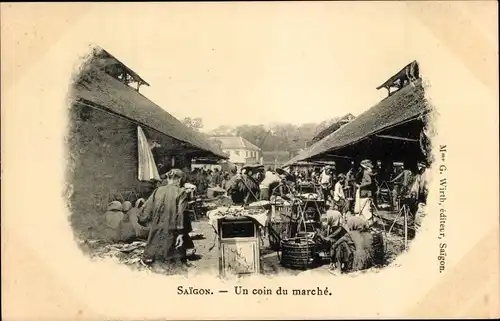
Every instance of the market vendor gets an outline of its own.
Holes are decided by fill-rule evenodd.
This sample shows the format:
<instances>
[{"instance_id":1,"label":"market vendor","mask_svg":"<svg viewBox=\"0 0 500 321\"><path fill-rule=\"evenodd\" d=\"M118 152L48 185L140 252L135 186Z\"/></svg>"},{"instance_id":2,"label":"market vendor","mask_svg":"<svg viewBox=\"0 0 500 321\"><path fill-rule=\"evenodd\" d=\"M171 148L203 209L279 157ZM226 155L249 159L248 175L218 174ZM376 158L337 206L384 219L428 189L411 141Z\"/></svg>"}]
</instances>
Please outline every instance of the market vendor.
<instances>
[{"instance_id":1,"label":"market vendor","mask_svg":"<svg viewBox=\"0 0 500 321\"><path fill-rule=\"evenodd\" d=\"M252 176L252 171L247 168L243 168L241 174L234 177L227 191L231 198L234 204L239 205L243 205L248 204L257 200L259 193L259 187L256 181Z\"/></svg>"},{"instance_id":2,"label":"market vendor","mask_svg":"<svg viewBox=\"0 0 500 321\"><path fill-rule=\"evenodd\" d=\"M149 231L149 227L140 225L137 219L137 214L140 209L140 203L136 203L135 207L128 201L121 203L118 201L112 201L108 206L104 216L105 218L105 237L108 241L115 242L127 242L142 238L143 239L147 238Z\"/></svg>"},{"instance_id":3,"label":"market vendor","mask_svg":"<svg viewBox=\"0 0 500 321\"><path fill-rule=\"evenodd\" d=\"M325 215L325 219L322 223L322 229L326 231L326 235L329 235L333 227L340 225L341 225L343 220L342 213L335 208L331 207L326 211Z\"/></svg>"},{"instance_id":4,"label":"market vendor","mask_svg":"<svg viewBox=\"0 0 500 321\"><path fill-rule=\"evenodd\" d=\"M212 186L216 187L220 187L221 186L223 177L222 176L222 172L217 168L215 168L213 173L212 176Z\"/></svg>"},{"instance_id":5,"label":"market vendor","mask_svg":"<svg viewBox=\"0 0 500 321\"><path fill-rule=\"evenodd\" d=\"M394 178L389 181L394 184L392 194L393 208L398 210L398 200L402 200L410 198L410 191L411 185L413 181L413 174L407 165L403 164L403 170Z\"/></svg>"},{"instance_id":6,"label":"market vendor","mask_svg":"<svg viewBox=\"0 0 500 321\"><path fill-rule=\"evenodd\" d=\"M374 251L373 250L373 237L370 231L369 224L363 217L358 215L354 216L347 212L346 217L346 222L345 226L349 233L354 243L356 249L354 253L353 270L356 271L365 269L370 268L373 264Z\"/></svg>"},{"instance_id":7,"label":"market vendor","mask_svg":"<svg viewBox=\"0 0 500 321\"><path fill-rule=\"evenodd\" d=\"M361 178L357 185L358 191L358 202L358 208L354 210L361 214L369 222L372 218L372 210L370 202L372 202L374 194L373 193L375 182L374 178L374 174L372 170L374 166L370 160L363 160L360 164L363 170L362 173Z\"/></svg>"},{"instance_id":8,"label":"market vendor","mask_svg":"<svg viewBox=\"0 0 500 321\"><path fill-rule=\"evenodd\" d=\"M270 168L266 171L263 181L260 184L259 189L260 187L260 200L269 200L271 195L270 194L273 188L274 188L279 185L280 181L281 183L281 178L276 174L272 172Z\"/></svg>"},{"instance_id":9,"label":"market vendor","mask_svg":"<svg viewBox=\"0 0 500 321\"><path fill-rule=\"evenodd\" d=\"M321 173L320 178L319 176L319 181L325 202L328 202L331 194L331 190L333 186L333 178L331 174L331 170L329 166L325 166L325 167Z\"/></svg>"},{"instance_id":10,"label":"market vendor","mask_svg":"<svg viewBox=\"0 0 500 321\"><path fill-rule=\"evenodd\" d=\"M191 225L189 220L189 216L184 214L187 204L187 195L185 190L180 186L184 175L182 171L178 169L173 169L167 173L167 185L157 188L149 198L147 199L139 216L139 223L150 221L151 225L143 257L143 262L149 264L155 261L162 261L170 263L175 263L180 262L187 266L186 249L189 245L184 242L189 239L189 232L191 232Z\"/></svg>"},{"instance_id":11,"label":"market vendor","mask_svg":"<svg viewBox=\"0 0 500 321\"><path fill-rule=\"evenodd\" d=\"M342 225L342 214L335 210L329 210L327 213L326 221L323 225L323 230L316 230L314 238L319 244L321 246L329 251L330 263L330 269L336 272L348 272L352 270L356 248L354 243L349 233Z\"/></svg>"},{"instance_id":12,"label":"market vendor","mask_svg":"<svg viewBox=\"0 0 500 321\"><path fill-rule=\"evenodd\" d=\"M414 220L415 228L418 229L420 228L422 220L425 215L425 207L428 191L429 170L424 162L417 162L417 171L414 177L414 181L410 190L412 198L414 201L411 205L410 209L412 214L414 215Z\"/></svg>"},{"instance_id":13,"label":"market vendor","mask_svg":"<svg viewBox=\"0 0 500 321\"><path fill-rule=\"evenodd\" d=\"M224 183L223 186L224 189L229 190L229 189L239 177L237 172L237 168L235 167L233 167L230 172L231 173L228 173Z\"/></svg>"},{"instance_id":14,"label":"market vendor","mask_svg":"<svg viewBox=\"0 0 500 321\"><path fill-rule=\"evenodd\" d=\"M294 190L293 176L285 171L281 169L276 169L276 173L279 174L280 180L279 184L271 190L271 196L278 196L285 199L288 198L288 199L292 197Z\"/></svg>"},{"instance_id":15,"label":"market vendor","mask_svg":"<svg viewBox=\"0 0 500 321\"><path fill-rule=\"evenodd\" d=\"M339 174L336 182L334 188L334 192L333 199L334 203L339 210L344 213L347 211L347 203L346 198L344 193L344 189L345 175L343 174Z\"/></svg>"}]
</instances>

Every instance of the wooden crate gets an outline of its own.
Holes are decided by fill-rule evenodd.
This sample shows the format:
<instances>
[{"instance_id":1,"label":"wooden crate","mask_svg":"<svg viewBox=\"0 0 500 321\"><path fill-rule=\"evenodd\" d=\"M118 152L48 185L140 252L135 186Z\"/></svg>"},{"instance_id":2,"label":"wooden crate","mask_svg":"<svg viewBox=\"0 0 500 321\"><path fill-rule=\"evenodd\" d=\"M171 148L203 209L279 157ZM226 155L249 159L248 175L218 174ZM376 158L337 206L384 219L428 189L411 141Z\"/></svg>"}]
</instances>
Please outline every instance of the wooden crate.
<instances>
[{"instance_id":1,"label":"wooden crate","mask_svg":"<svg viewBox=\"0 0 500 321\"><path fill-rule=\"evenodd\" d=\"M219 220L218 224L219 246L219 272L221 276L225 276L229 274L234 274L238 275L247 274L256 274L260 273L260 252L259 229L255 221L245 217L236 217Z\"/></svg>"}]
</instances>

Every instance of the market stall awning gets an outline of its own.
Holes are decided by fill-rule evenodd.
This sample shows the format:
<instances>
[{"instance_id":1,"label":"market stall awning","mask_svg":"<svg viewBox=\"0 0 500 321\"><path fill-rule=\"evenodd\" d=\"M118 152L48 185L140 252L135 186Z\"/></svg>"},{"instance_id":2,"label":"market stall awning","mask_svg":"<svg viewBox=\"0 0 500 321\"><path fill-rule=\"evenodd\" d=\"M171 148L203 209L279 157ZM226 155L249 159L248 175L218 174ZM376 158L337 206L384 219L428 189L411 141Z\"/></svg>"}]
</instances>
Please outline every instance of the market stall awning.
<instances>
[{"instance_id":1,"label":"market stall awning","mask_svg":"<svg viewBox=\"0 0 500 321\"><path fill-rule=\"evenodd\" d=\"M173 116L163 109L132 88L105 73L104 71L96 68L90 68L74 83L70 98L75 102L91 107L98 108L137 123L141 125L173 138L186 144L186 148L193 149L197 151L198 156L213 156L219 158L229 158L225 154L200 134L183 124Z\"/></svg>"},{"instance_id":2,"label":"market stall awning","mask_svg":"<svg viewBox=\"0 0 500 321\"><path fill-rule=\"evenodd\" d=\"M425 99L424 90L420 79L418 81L403 88L386 98L339 129L311 146L289 161L286 165L291 165L296 162L310 159L322 154L339 150L348 146L353 145L367 138L386 130L416 119L425 114L429 111L429 107Z\"/></svg>"}]
</instances>

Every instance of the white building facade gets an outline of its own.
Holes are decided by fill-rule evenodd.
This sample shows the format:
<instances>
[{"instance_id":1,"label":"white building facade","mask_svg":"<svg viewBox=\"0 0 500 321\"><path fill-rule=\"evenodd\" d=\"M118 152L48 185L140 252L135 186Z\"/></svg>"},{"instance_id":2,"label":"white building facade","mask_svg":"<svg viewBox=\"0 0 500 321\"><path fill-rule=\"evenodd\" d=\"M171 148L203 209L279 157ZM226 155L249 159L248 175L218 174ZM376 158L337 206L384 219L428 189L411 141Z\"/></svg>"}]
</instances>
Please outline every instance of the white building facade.
<instances>
[{"instance_id":1,"label":"white building facade","mask_svg":"<svg viewBox=\"0 0 500 321\"><path fill-rule=\"evenodd\" d=\"M218 136L216 137L211 137L210 140L215 143L219 145L223 152L227 154L230 162L240 166L254 164L259 164L261 157L261 149L242 137L234 136Z\"/></svg>"}]
</instances>

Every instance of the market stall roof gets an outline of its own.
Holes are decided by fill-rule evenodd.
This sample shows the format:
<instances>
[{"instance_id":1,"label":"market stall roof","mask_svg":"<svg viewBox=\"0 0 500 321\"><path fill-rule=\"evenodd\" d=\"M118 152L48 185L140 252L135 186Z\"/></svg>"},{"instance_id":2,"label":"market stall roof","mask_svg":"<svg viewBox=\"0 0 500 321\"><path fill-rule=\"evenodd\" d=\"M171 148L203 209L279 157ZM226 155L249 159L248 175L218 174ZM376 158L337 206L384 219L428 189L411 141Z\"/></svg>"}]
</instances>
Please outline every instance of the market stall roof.
<instances>
[{"instance_id":1,"label":"market stall roof","mask_svg":"<svg viewBox=\"0 0 500 321\"><path fill-rule=\"evenodd\" d=\"M320 140L334 132L346 124L356 118L355 117L355 116L350 113L348 113L336 121L331 124L326 128L319 132L311 141L314 143Z\"/></svg>"},{"instance_id":2,"label":"market stall roof","mask_svg":"<svg viewBox=\"0 0 500 321\"><path fill-rule=\"evenodd\" d=\"M99 68L92 67L88 67L75 82L69 97L74 102L103 110L140 124L146 127L185 143L187 148L195 149L198 156L208 155L226 159L227 155L225 154L201 135L183 124L169 113L132 88L107 74Z\"/></svg>"},{"instance_id":3,"label":"market stall roof","mask_svg":"<svg viewBox=\"0 0 500 321\"><path fill-rule=\"evenodd\" d=\"M151 85L147 82L135 72L114 56L107 51L97 46L93 48L93 55L92 59L94 59L93 63L104 69L110 67L117 66L122 68L132 77L135 82L149 86Z\"/></svg>"},{"instance_id":4,"label":"market stall roof","mask_svg":"<svg viewBox=\"0 0 500 321\"><path fill-rule=\"evenodd\" d=\"M309 147L300 154L289 161L286 165L291 165L296 162L310 159L327 152L331 152L357 143L369 137L385 130L405 123L411 120L416 119L430 111L425 99L424 90L421 80L418 81L399 90L379 103L357 117L352 121L331 134Z\"/></svg>"}]
</instances>

